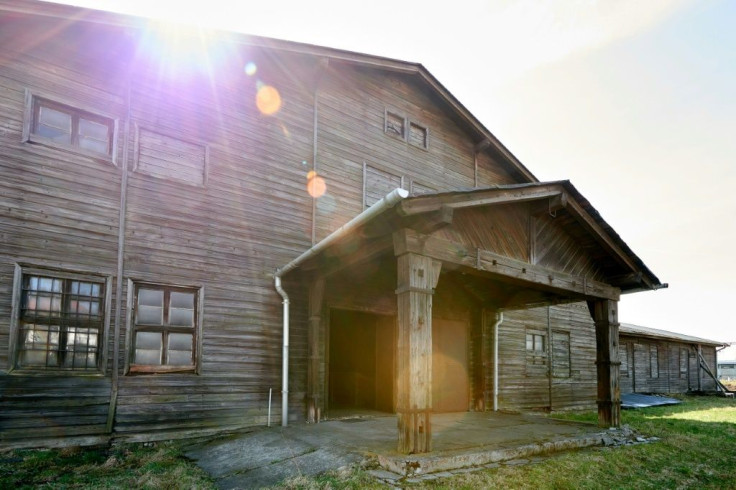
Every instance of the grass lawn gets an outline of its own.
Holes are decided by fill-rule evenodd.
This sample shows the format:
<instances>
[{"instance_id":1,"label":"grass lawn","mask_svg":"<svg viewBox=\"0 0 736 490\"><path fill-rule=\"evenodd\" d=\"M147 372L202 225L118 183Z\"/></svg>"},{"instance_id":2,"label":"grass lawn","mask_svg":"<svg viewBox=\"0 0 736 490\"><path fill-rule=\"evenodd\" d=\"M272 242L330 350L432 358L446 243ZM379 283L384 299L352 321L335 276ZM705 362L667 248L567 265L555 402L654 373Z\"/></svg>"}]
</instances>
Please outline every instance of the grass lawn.
<instances>
[{"instance_id":1,"label":"grass lawn","mask_svg":"<svg viewBox=\"0 0 736 490\"><path fill-rule=\"evenodd\" d=\"M113 489L211 489L215 488L212 479L191 462L184 458L175 443L160 443L151 447L145 447L141 444L122 445L110 448L69 448L58 450L24 450L0 455L0 489L63 488L94 489L102 488Z\"/></svg>"},{"instance_id":2,"label":"grass lawn","mask_svg":"<svg viewBox=\"0 0 736 490\"><path fill-rule=\"evenodd\" d=\"M685 403L675 406L623 411L623 422L645 435L661 437L657 443L611 448L592 448L557 454L537 464L499 467L426 482L413 487L458 489L495 488L561 489L574 488L608 489L615 488L659 489L666 488L702 488L736 489L736 400L716 397L683 397ZM214 488L214 482L194 465L183 457L175 442L148 447L137 445L121 446L110 449L75 449L44 451L21 451L0 455L0 488ZM324 475L316 478L298 478L284 483L285 488L382 488L363 471L356 470L348 473ZM555 415L564 419L595 422L595 413Z\"/></svg>"}]
</instances>

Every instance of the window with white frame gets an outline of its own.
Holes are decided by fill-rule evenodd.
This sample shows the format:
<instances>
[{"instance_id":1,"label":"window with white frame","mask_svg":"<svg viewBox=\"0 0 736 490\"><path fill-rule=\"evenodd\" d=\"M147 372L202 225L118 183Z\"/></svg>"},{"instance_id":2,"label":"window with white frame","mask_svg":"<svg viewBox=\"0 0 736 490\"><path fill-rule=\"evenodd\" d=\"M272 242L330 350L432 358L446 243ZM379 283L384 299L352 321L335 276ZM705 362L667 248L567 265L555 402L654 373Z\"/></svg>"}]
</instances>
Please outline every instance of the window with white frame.
<instances>
[{"instance_id":1,"label":"window with white frame","mask_svg":"<svg viewBox=\"0 0 736 490\"><path fill-rule=\"evenodd\" d=\"M112 159L116 124L113 118L102 115L64 103L28 93L26 103L27 118L24 129L24 140L59 147L75 149L87 154L105 156Z\"/></svg>"},{"instance_id":2,"label":"window with white frame","mask_svg":"<svg viewBox=\"0 0 736 490\"><path fill-rule=\"evenodd\" d=\"M102 347L104 338L108 283L106 278L81 274L26 268L20 272L20 290L17 296L19 301L17 317L17 342L14 356L15 368L25 370L84 372L95 372L101 369Z\"/></svg>"},{"instance_id":3,"label":"window with white frame","mask_svg":"<svg viewBox=\"0 0 736 490\"><path fill-rule=\"evenodd\" d=\"M200 328L200 289L140 283L135 283L134 306L132 322L132 341L130 367L130 372L196 372L199 353L197 347Z\"/></svg>"}]
</instances>

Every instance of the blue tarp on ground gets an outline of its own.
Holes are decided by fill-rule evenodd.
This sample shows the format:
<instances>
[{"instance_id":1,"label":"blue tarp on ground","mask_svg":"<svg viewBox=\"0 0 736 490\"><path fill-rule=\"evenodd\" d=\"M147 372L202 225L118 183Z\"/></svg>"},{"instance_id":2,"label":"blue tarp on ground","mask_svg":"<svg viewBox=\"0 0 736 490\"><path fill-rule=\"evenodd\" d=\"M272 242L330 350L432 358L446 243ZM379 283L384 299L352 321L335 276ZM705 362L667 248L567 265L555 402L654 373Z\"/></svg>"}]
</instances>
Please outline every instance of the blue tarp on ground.
<instances>
[{"instance_id":1,"label":"blue tarp on ground","mask_svg":"<svg viewBox=\"0 0 736 490\"><path fill-rule=\"evenodd\" d=\"M653 395L647 395L635 393L627 393L621 395L622 407L628 409L667 405L672 405L681 403L681 401L676 399L663 396Z\"/></svg>"}]
</instances>

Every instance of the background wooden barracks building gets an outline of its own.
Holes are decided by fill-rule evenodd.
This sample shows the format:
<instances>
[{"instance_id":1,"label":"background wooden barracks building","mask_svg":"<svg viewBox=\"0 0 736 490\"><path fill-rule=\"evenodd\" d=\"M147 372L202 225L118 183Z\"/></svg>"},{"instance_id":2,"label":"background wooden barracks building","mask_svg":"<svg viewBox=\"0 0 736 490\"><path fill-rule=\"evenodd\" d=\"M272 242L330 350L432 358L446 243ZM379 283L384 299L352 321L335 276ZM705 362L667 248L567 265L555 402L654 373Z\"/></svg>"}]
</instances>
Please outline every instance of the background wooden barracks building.
<instances>
[{"instance_id":1,"label":"background wooden barracks building","mask_svg":"<svg viewBox=\"0 0 736 490\"><path fill-rule=\"evenodd\" d=\"M602 425L619 424L619 345L617 312L620 294L664 286L570 182L540 182L422 65L351 52L229 33L178 38L137 18L52 4L1 0L0 9L0 442L5 447L99 442L114 437L142 441L204 434L266 424L271 389L273 420L312 421L337 413L368 409L397 413L400 450L417 453L431 449L431 412L506 409L598 408ZM657 352L662 379L671 367L681 377L680 349L639 352L633 346L625 360Z\"/></svg>"}]
</instances>

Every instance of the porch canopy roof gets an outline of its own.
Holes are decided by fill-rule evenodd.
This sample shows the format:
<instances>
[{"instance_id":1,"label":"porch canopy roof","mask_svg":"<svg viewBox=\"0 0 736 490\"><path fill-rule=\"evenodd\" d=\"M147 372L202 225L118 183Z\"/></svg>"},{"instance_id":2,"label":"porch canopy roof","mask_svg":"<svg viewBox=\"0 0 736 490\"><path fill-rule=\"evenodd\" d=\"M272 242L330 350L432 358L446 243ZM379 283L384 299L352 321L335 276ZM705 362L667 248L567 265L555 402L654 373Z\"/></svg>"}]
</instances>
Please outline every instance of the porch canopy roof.
<instances>
[{"instance_id":1,"label":"porch canopy roof","mask_svg":"<svg viewBox=\"0 0 736 490\"><path fill-rule=\"evenodd\" d=\"M355 219L286 266L283 273L299 268L302 272L324 277L348 270L359 279L361 264L377 262L390 268L396 262L389 258L409 252L427 256L442 262L442 270L462 279L457 281L459 287L482 303L501 309L596 299L618 300L621 293L668 287L661 282L568 180L510 185L425 194L402 199L379 212L364 211L365 219Z\"/></svg>"}]
</instances>

